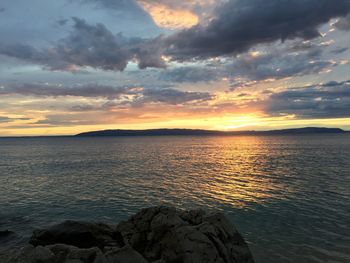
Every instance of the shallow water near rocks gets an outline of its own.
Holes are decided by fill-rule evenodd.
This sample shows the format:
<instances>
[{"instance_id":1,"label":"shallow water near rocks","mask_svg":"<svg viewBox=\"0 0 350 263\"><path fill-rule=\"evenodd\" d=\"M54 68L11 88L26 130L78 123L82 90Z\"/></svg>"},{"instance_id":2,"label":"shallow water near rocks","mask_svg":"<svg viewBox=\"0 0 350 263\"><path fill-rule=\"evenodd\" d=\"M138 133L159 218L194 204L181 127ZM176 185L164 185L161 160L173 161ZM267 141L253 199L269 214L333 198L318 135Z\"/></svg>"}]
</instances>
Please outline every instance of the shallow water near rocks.
<instances>
[{"instance_id":1,"label":"shallow water near rocks","mask_svg":"<svg viewBox=\"0 0 350 263\"><path fill-rule=\"evenodd\" d=\"M16 234L0 239L0 249L23 244L27 241L33 229L70 219L102 221L116 224L142 208L162 204L186 208L200 208L221 210L229 217L248 242L257 263L278 262L350 262L350 135L338 135L261 136L227 137L175 137L72 138L66 137L44 138L0 138L0 230L13 230Z\"/></svg>"}]
</instances>

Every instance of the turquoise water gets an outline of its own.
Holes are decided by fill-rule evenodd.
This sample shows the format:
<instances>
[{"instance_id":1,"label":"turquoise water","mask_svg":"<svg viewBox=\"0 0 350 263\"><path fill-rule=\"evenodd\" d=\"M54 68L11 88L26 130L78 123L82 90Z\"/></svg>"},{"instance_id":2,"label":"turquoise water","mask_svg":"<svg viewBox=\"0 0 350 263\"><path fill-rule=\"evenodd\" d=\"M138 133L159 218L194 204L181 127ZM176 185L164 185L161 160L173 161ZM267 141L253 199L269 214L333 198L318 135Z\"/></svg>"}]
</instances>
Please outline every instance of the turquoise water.
<instances>
[{"instance_id":1,"label":"turquoise water","mask_svg":"<svg viewBox=\"0 0 350 263\"><path fill-rule=\"evenodd\" d=\"M16 232L15 238L0 240L0 247L5 248L25 242L34 228L68 219L79 219L103 221L115 223L144 207L162 204L169 204L184 208L195 208L199 207L222 210L227 214L247 240L258 263L302 262L350 262L350 135L309 135L305 136L188 137L136 137L114 138L0 138L0 230L8 229Z\"/></svg>"}]
</instances>

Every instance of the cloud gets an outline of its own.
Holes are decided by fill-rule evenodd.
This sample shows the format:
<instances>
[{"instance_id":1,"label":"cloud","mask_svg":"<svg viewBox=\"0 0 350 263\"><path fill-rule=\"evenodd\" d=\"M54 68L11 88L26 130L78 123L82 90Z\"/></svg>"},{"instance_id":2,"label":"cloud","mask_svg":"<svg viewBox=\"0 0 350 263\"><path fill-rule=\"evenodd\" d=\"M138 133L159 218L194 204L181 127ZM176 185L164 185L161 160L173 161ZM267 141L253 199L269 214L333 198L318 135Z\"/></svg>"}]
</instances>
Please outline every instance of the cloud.
<instances>
[{"instance_id":1,"label":"cloud","mask_svg":"<svg viewBox=\"0 0 350 263\"><path fill-rule=\"evenodd\" d=\"M181 91L174 89L145 89L143 93L143 97L139 100L135 102L140 103L138 102L147 103L152 102L161 103L175 105L188 103L192 103L198 101L205 101L212 100L213 96L209 93L205 92L197 92Z\"/></svg>"},{"instance_id":2,"label":"cloud","mask_svg":"<svg viewBox=\"0 0 350 263\"><path fill-rule=\"evenodd\" d=\"M136 8L137 6L136 2L132 0L116 0L118 1L112 0L79 0L82 2L89 3L93 3L102 7L108 8L111 9L122 9L123 11L133 9L131 8ZM72 1L74 0L70 0Z\"/></svg>"},{"instance_id":3,"label":"cloud","mask_svg":"<svg viewBox=\"0 0 350 263\"><path fill-rule=\"evenodd\" d=\"M29 83L25 84L14 84L0 87L0 95L20 95L24 96L47 97L57 97L64 96L83 97L92 98L97 97L108 98L113 99L118 98L124 95L133 94L137 92L138 88L133 86L127 87L118 87L98 85L71 86L66 86L50 84L36 84Z\"/></svg>"},{"instance_id":4,"label":"cloud","mask_svg":"<svg viewBox=\"0 0 350 263\"><path fill-rule=\"evenodd\" d=\"M141 68L151 67L166 67L159 53L160 49L154 50L153 42L158 40L147 41L137 38L124 38L121 34L115 35L111 32L102 24L90 25L84 20L75 17L72 18L74 23L73 30L68 37L62 39L54 46L50 48L40 50L28 45L19 44L11 45L0 45L0 54L28 61L29 62L41 65L51 70L76 71L80 67L90 67L98 69L123 71L130 60L137 60Z\"/></svg>"},{"instance_id":5,"label":"cloud","mask_svg":"<svg viewBox=\"0 0 350 263\"><path fill-rule=\"evenodd\" d=\"M220 73L217 69L209 67L189 66L179 67L173 69L169 69L160 73L159 78L161 80L180 83L188 82L190 83L205 82L212 81L216 80L220 78Z\"/></svg>"},{"instance_id":6,"label":"cloud","mask_svg":"<svg viewBox=\"0 0 350 263\"><path fill-rule=\"evenodd\" d=\"M83 125L96 124L101 123L97 120L92 121L85 117L87 116L82 116L79 114L52 114L47 116L43 119L39 120L33 124L37 127L43 126L41 127L50 126L66 126ZM29 127L24 127L27 128Z\"/></svg>"},{"instance_id":7,"label":"cloud","mask_svg":"<svg viewBox=\"0 0 350 263\"><path fill-rule=\"evenodd\" d=\"M134 106L139 106L146 103L159 103L175 105L179 104L192 103L198 101L207 101L213 99L212 95L206 92L198 92L182 91L170 88L149 88L133 86L114 86L92 85L67 86L48 84L14 84L6 86L0 86L0 95L15 95L39 97L65 97L69 96L73 97L96 98L103 98L110 101L98 110L109 108L118 105L132 104ZM83 111L93 110L97 109L88 105L78 105L73 108L74 111L82 110Z\"/></svg>"},{"instance_id":8,"label":"cloud","mask_svg":"<svg viewBox=\"0 0 350 263\"><path fill-rule=\"evenodd\" d=\"M243 53L247 51L252 47L259 44L271 43L277 40L282 40L298 38L305 39L311 39L319 36L318 27L333 18L347 15L350 10L350 2L346 0L338 0L336 4L331 0L229 0L220 5L213 14L213 18L207 23L201 23L168 36L162 35L155 38L146 39L125 37L121 34L115 35L101 23L93 25L89 24L83 19L73 17L73 28L69 35L48 48L38 48L23 44L0 44L0 54L16 58L40 65L51 70L76 71L83 67L91 67L97 69L117 71L123 71L130 61L137 62L141 69L150 67L159 68L166 68L166 56L176 61L191 61L195 59L206 59L221 56ZM132 1L92 0L85 0L85 2L100 3L106 7L111 6L116 9L121 5L136 4ZM182 9L181 4L176 5L166 1L141 0L153 6L161 4L173 8L177 6ZM191 1L190 6L194 4L199 5L200 1Z\"/></svg>"},{"instance_id":9,"label":"cloud","mask_svg":"<svg viewBox=\"0 0 350 263\"><path fill-rule=\"evenodd\" d=\"M233 76L238 78L252 81L258 81L270 79L281 79L296 76L302 76L310 74L317 74L330 69L338 64L332 60L324 60L320 59L324 50L320 47L299 48L296 51L294 45L293 47L281 48L283 49L274 48L272 52L265 53L253 52L240 55L229 67L233 74ZM237 85L241 84L238 80Z\"/></svg>"},{"instance_id":10,"label":"cloud","mask_svg":"<svg viewBox=\"0 0 350 263\"><path fill-rule=\"evenodd\" d=\"M214 9L219 4L227 0L188 0L184 1L162 0L137 0L137 2L152 18L156 25L160 27L173 30L178 29L188 28L200 23L204 24L210 19Z\"/></svg>"},{"instance_id":11,"label":"cloud","mask_svg":"<svg viewBox=\"0 0 350 263\"><path fill-rule=\"evenodd\" d=\"M340 18L336 24L335 22L335 27L341 30L346 31L350 31L350 15L348 15L348 16Z\"/></svg>"},{"instance_id":12,"label":"cloud","mask_svg":"<svg viewBox=\"0 0 350 263\"><path fill-rule=\"evenodd\" d=\"M0 116L0 123L7 123L12 122L18 120L30 120L30 118L11 118L4 116Z\"/></svg>"},{"instance_id":13,"label":"cloud","mask_svg":"<svg viewBox=\"0 0 350 263\"><path fill-rule=\"evenodd\" d=\"M57 24L61 26L65 26L69 21L68 19L59 19L58 21L57 19Z\"/></svg>"},{"instance_id":14,"label":"cloud","mask_svg":"<svg viewBox=\"0 0 350 263\"><path fill-rule=\"evenodd\" d=\"M266 113L273 115L295 115L299 118L335 118L350 117L350 81L345 81L343 82L331 82L324 84L297 88L275 93L270 96L268 100L263 102Z\"/></svg>"},{"instance_id":15,"label":"cloud","mask_svg":"<svg viewBox=\"0 0 350 263\"><path fill-rule=\"evenodd\" d=\"M339 54L343 53L349 50L349 48L347 47L343 48L339 47L340 48L336 48L336 49L331 51L331 53L336 54L336 55Z\"/></svg>"},{"instance_id":16,"label":"cloud","mask_svg":"<svg viewBox=\"0 0 350 263\"><path fill-rule=\"evenodd\" d=\"M189 10L212 5L216 2L219 2L223 0L216 1L214 0L189 0L183 1L163 0L138 0L138 2L145 2L149 4L160 5L164 5L170 8L175 9L185 9Z\"/></svg>"},{"instance_id":17,"label":"cloud","mask_svg":"<svg viewBox=\"0 0 350 263\"><path fill-rule=\"evenodd\" d=\"M142 6L145 11L149 13L156 25L163 28L178 29L187 28L195 25L199 22L199 18L195 14L189 10L181 8L181 6L171 3L164 1L160 1L138 0L139 4Z\"/></svg>"},{"instance_id":18,"label":"cloud","mask_svg":"<svg viewBox=\"0 0 350 263\"><path fill-rule=\"evenodd\" d=\"M166 68L167 66L164 58L162 54L163 54L164 49L161 43L163 37L159 37L154 39L146 41L141 42L140 44L136 45L130 47L130 51L134 54L134 57L138 63L139 68L141 69L145 69L150 67L157 68Z\"/></svg>"},{"instance_id":19,"label":"cloud","mask_svg":"<svg viewBox=\"0 0 350 263\"><path fill-rule=\"evenodd\" d=\"M33 63L42 65L52 70L72 70L74 66L89 66L109 70L123 70L126 66L130 56L127 51L122 48L120 44L123 40L121 36L115 36L101 24L94 26L89 25L83 20L77 18L73 18L74 22L74 26L73 30L67 38L63 39L55 46L51 48L39 50L27 45L5 45L0 46L0 52L1 54L25 60Z\"/></svg>"},{"instance_id":20,"label":"cloud","mask_svg":"<svg viewBox=\"0 0 350 263\"><path fill-rule=\"evenodd\" d=\"M1 116L0 117L0 123L6 123L10 121L11 119L7 117Z\"/></svg>"},{"instance_id":21,"label":"cloud","mask_svg":"<svg viewBox=\"0 0 350 263\"><path fill-rule=\"evenodd\" d=\"M7 11L6 10L6 9L2 7L1 9L0 7L0 13Z\"/></svg>"},{"instance_id":22,"label":"cloud","mask_svg":"<svg viewBox=\"0 0 350 263\"><path fill-rule=\"evenodd\" d=\"M249 52L241 54L235 57L232 62L228 60L220 60L216 62L211 62L204 66L186 66L178 67L160 72L159 77L160 80L178 83L191 83L215 81L221 79L229 79L233 87L255 83L259 81L272 80L277 80L292 77L327 72L336 66L340 64L333 60L329 60L323 59L324 51L324 45L315 44L307 41L289 41L282 45L271 45L270 49L261 51ZM341 53L347 51L347 49L337 49L333 52Z\"/></svg>"},{"instance_id":23,"label":"cloud","mask_svg":"<svg viewBox=\"0 0 350 263\"><path fill-rule=\"evenodd\" d=\"M170 36L166 40L169 46L168 54L173 56L174 60L202 59L245 52L257 44L269 43L278 40L295 39L293 38L311 39L320 36L318 29L319 26L328 22L331 18L348 15L350 8L350 2L347 0L339 0L335 5L333 0L229 0L227 3L223 4L218 8L214 18L207 26L197 25L189 29L187 29Z\"/></svg>"}]
</instances>

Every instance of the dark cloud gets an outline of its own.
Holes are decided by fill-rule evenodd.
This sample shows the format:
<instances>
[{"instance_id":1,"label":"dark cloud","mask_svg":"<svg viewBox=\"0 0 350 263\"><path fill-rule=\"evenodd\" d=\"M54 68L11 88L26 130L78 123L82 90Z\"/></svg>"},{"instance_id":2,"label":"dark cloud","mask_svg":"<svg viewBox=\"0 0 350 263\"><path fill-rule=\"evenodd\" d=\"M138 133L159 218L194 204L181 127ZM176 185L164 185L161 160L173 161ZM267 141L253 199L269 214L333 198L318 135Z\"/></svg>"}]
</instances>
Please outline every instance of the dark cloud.
<instances>
[{"instance_id":1,"label":"dark cloud","mask_svg":"<svg viewBox=\"0 0 350 263\"><path fill-rule=\"evenodd\" d=\"M70 21L67 19L59 19L58 21L57 19L57 24L61 26L67 25L66 24Z\"/></svg>"},{"instance_id":2,"label":"dark cloud","mask_svg":"<svg viewBox=\"0 0 350 263\"><path fill-rule=\"evenodd\" d=\"M113 101L117 99L124 99L123 105L126 103L136 105L141 105L145 103L157 103L172 104L174 105L197 101L205 101L214 98L208 92L192 92L184 91L168 88L148 88L133 86L126 87L126 86L117 87L113 86L93 85L71 86L67 86L47 84L13 84L11 85L5 86L0 89L0 95L16 95L42 97L58 97L67 96L93 98L104 98L112 101L107 103L109 104L104 105L104 109L117 105L122 105L119 101L116 105ZM84 104L84 107L77 105L73 110L77 111L80 110L84 111L97 109Z\"/></svg>"},{"instance_id":3,"label":"dark cloud","mask_svg":"<svg viewBox=\"0 0 350 263\"><path fill-rule=\"evenodd\" d=\"M319 36L318 27L327 22L332 18L347 15L350 10L350 0L338 0L336 5L333 0L229 0L218 7L212 20L207 24L200 24L169 36L160 36L156 38L146 39L125 37L120 34L115 35L102 24L90 25L84 19L73 18L73 28L69 35L48 48L36 48L32 46L23 44L0 44L0 54L24 60L32 63L41 65L52 70L76 71L80 67L91 67L96 69L122 71L126 68L129 61L136 61L141 69L150 67L161 68L167 67L162 56L169 56L178 61L200 59L243 53L255 45L296 38L309 39ZM135 1L89 0L84 1L116 9L131 5L136 6ZM170 6L168 1L161 1Z\"/></svg>"},{"instance_id":4,"label":"dark cloud","mask_svg":"<svg viewBox=\"0 0 350 263\"><path fill-rule=\"evenodd\" d=\"M36 49L28 45L16 44L18 45L0 45L0 54L28 61L33 63L42 65L52 70L58 70L75 71L77 67L92 67L97 69L121 71L125 69L129 61L134 60L138 61L141 68L151 67L165 67L158 50L154 50L152 42L147 41L137 38L124 38L121 34L115 35L111 32L102 24L90 25L84 20L77 18L73 18L74 25L73 30L68 37L62 39L53 47L46 49Z\"/></svg>"},{"instance_id":5,"label":"dark cloud","mask_svg":"<svg viewBox=\"0 0 350 263\"><path fill-rule=\"evenodd\" d=\"M350 31L350 15L348 15L348 16L340 18L336 24L335 23L335 27L341 30L346 31Z\"/></svg>"},{"instance_id":6,"label":"dark cloud","mask_svg":"<svg viewBox=\"0 0 350 263\"><path fill-rule=\"evenodd\" d=\"M166 63L163 58L162 55L164 51L164 49L161 44L162 38L163 37L159 37L151 40L144 40L146 41L137 40L141 43L134 45L130 47L130 52L135 55L134 56L134 57L138 63L138 65L140 69L144 69L149 67L158 68L166 68Z\"/></svg>"},{"instance_id":7,"label":"dark cloud","mask_svg":"<svg viewBox=\"0 0 350 263\"><path fill-rule=\"evenodd\" d=\"M0 123L6 123L10 121L11 119L7 117L1 116L0 117Z\"/></svg>"},{"instance_id":8,"label":"dark cloud","mask_svg":"<svg viewBox=\"0 0 350 263\"><path fill-rule=\"evenodd\" d=\"M146 89L143 93L143 97L138 101L135 102L139 102L146 103L153 102L157 102L167 104L177 105L178 104L183 104L191 102L200 101L207 101L213 99L213 97L210 93L204 92L195 92L181 91L174 89Z\"/></svg>"},{"instance_id":9,"label":"dark cloud","mask_svg":"<svg viewBox=\"0 0 350 263\"><path fill-rule=\"evenodd\" d=\"M331 53L336 54L340 54L345 52L349 50L349 48L347 47L343 48L339 47L340 48L337 48L331 51Z\"/></svg>"},{"instance_id":10,"label":"dark cloud","mask_svg":"<svg viewBox=\"0 0 350 263\"><path fill-rule=\"evenodd\" d=\"M328 69L337 65L334 61L329 61L320 59L323 50L319 47L313 47L303 50L301 49L297 52L291 52L285 49L274 49L274 51L269 53L253 54L247 53L239 56L230 67L233 72L233 75L240 78L257 81L268 79L282 79L287 77L308 75L309 74L316 74Z\"/></svg>"},{"instance_id":11,"label":"dark cloud","mask_svg":"<svg viewBox=\"0 0 350 263\"><path fill-rule=\"evenodd\" d=\"M96 111L109 112L120 109L131 108L138 108L142 107L151 103L167 105L182 105L189 104L192 106L214 99L214 96L209 93L203 92L198 92L178 91L180 90L165 88L167 89L148 89L140 90L137 94L136 92L133 97L123 101L117 101L113 100L105 102L101 104L83 104L71 106L69 110L75 112L83 112Z\"/></svg>"},{"instance_id":12,"label":"dark cloud","mask_svg":"<svg viewBox=\"0 0 350 263\"><path fill-rule=\"evenodd\" d=\"M118 87L98 85L71 86L66 86L47 84L11 84L3 87L0 91L0 95L21 95L26 96L49 97L71 96L78 97L100 97L113 99L118 98L123 95L135 93L135 87Z\"/></svg>"},{"instance_id":13,"label":"dark cloud","mask_svg":"<svg viewBox=\"0 0 350 263\"><path fill-rule=\"evenodd\" d=\"M126 66L128 61L131 59L130 54L124 49L123 45L126 40L121 35L115 36L102 24L92 25L87 24L85 21L77 18L73 18L74 22L74 29L68 37L61 40L54 50L58 59L62 62L64 67L71 65L84 66L89 66L106 70L123 70ZM62 65L58 64L56 68L61 69ZM55 65L51 66L55 69Z\"/></svg>"},{"instance_id":14,"label":"dark cloud","mask_svg":"<svg viewBox=\"0 0 350 263\"><path fill-rule=\"evenodd\" d=\"M276 93L270 96L268 100L264 102L266 112L272 115L287 115L294 114L300 118L333 118L350 117L350 81L343 82L331 82L324 84L292 89Z\"/></svg>"},{"instance_id":15,"label":"dark cloud","mask_svg":"<svg viewBox=\"0 0 350 263\"><path fill-rule=\"evenodd\" d=\"M265 43L276 41L296 38L311 39L319 36L318 26L328 22L331 18L348 15L350 8L350 2L347 0L338 0L335 5L334 0L230 0L217 9L216 16L207 26L197 25L189 29L182 31L167 38L167 42L170 47L168 53L178 60L184 60L196 58L200 59L245 52L255 45Z\"/></svg>"},{"instance_id":16,"label":"dark cloud","mask_svg":"<svg viewBox=\"0 0 350 263\"><path fill-rule=\"evenodd\" d=\"M6 10L6 9L2 7L1 9L0 7L0 13L7 11Z\"/></svg>"},{"instance_id":17,"label":"dark cloud","mask_svg":"<svg viewBox=\"0 0 350 263\"><path fill-rule=\"evenodd\" d=\"M169 69L160 73L159 78L161 80L173 82L190 82L194 83L202 81L206 82L226 78L230 79L233 87L245 84L253 83L256 81L262 81L270 79L281 79L298 76L301 76L325 72L340 64L333 60L328 60L324 59L325 48L325 44L316 44L310 41L289 41L282 45L273 44L269 46L269 49L264 49L260 52L246 52L235 57L232 62L225 60L221 60L207 64L206 67L198 66L190 66L178 67L173 69ZM348 48L340 48L333 51L339 53L345 52Z\"/></svg>"},{"instance_id":18,"label":"dark cloud","mask_svg":"<svg viewBox=\"0 0 350 263\"><path fill-rule=\"evenodd\" d=\"M95 107L97 106L90 104L83 104L79 105L74 105L68 110L75 112L81 112L92 111L105 110L105 108L100 106Z\"/></svg>"},{"instance_id":19,"label":"dark cloud","mask_svg":"<svg viewBox=\"0 0 350 263\"><path fill-rule=\"evenodd\" d=\"M181 83L188 82L192 83L203 82L213 81L219 79L220 77L220 73L217 69L209 67L204 67L189 66L185 67L180 67L172 69L167 70L160 73L159 78L161 80Z\"/></svg>"},{"instance_id":20,"label":"dark cloud","mask_svg":"<svg viewBox=\"0 0 350 263\"><path fill-rule=\"evenodd\" d=\"M100 122L97 120L93 121L89 120L78 114L64 114L66 115L58 114L52 114L45 117L45 118L34 123L35 127L55 126L65 126L84 125L97 124Z\"/></svg>"},{"instance_id":21,"label":"dark cloud","mask_svg":"<svg viewBox=\"0 0 350 263\"><path fill-rule=\"evenodd\" d=\"M306 51L310 49L315 48L315 44L311 41L296 41L296 43L294 43L289 47L289 51L293 52Z\"/></svg>"},{"instance_id":22,"label":"dark cloud","mask_svg":"<svg viewBox=\"0 0 350 263\"><path fill-rule=\"evenodd\" d=\"M12 122L18 120L30 120L30 118L11 118L4 116L0 116L0 123L7 123Z\"/></svg>"}]
</instances>

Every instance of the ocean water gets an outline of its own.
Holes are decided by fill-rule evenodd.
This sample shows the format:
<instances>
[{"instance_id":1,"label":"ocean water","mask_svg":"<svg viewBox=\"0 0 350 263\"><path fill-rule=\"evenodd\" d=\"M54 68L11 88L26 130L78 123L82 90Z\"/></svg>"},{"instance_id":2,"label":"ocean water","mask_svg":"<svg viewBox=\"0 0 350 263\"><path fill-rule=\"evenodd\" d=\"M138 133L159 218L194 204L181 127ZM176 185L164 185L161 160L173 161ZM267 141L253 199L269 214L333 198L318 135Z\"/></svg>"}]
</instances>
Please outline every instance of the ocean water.
<instances>
[{"instance_id":1,"label":"ocean water","mask_svg":"<svg viewBox=\"0 0 350 263\"><path fill-rule=\"evenodd\" d=\"M229 217L248 242L257 263L306 262L350 262L350 135L300 135L294 136L199 137L135 137L113 138L0 138L0 230L8 229L16 232L15 237L0 240L1 249L25 243L34 229L67 219L95 220L116 223L143 208L160 204L173 205L183 208L201 208L221 210Z\"/></svg>"}]
</instances>

